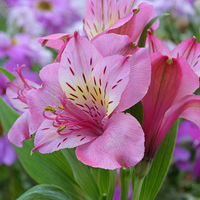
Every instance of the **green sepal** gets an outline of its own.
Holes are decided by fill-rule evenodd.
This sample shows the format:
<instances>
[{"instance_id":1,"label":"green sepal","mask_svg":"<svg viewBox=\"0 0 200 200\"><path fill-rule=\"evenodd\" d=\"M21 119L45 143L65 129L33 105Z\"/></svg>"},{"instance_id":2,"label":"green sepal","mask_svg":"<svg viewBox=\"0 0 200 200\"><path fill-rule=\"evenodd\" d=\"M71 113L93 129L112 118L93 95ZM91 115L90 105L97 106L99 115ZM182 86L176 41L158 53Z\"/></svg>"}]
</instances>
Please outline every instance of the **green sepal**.
<instances>
[{"instance_id":1,"label":"green sepal","mask_svg":"<svg viewBox=\"0 0 200 200\"><path fill-rule=\"evenodd\" d=\"M160 18L165 16L169 16L169 13L165 13L161 15L159 15L150 20L146 25L143 30L137 45L140 47L145 47L147 35L148 29L152 28L151 27L154 23L154 22Z\"/></svg>"}]
</instances>

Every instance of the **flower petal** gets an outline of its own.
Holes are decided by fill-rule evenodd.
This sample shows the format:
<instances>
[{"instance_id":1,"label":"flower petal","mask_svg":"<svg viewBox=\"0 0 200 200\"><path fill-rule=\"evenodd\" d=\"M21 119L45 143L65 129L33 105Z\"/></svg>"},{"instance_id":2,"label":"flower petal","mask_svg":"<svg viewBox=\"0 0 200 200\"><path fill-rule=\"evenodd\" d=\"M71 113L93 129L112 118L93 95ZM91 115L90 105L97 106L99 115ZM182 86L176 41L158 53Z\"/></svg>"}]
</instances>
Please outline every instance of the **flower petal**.
<instances>
[{"instance_id":1,"label":"flower petal","mask_svg":"<svg viewBox=\"0 0 200 200\"><path fill-rule=\"evenodd\" d=\"M85 114L75 106L68 100L67 101L65 95L63 92L60 86L58 79L58 73L59 63L54 63L44 67L40 72L40 77L43 82L43 87L37 90L32 90L28 93L27 98L27 100L31 114L31 118L32 124L33 124L35 129L38 129L41 124L45 119L44 114L43 116L44 108L47 106L51 106L55 108L58 113L63 111L61 110L57 107L61 104L61 100L65 99L66 106L69 110L70 113L70 111L83 118L86 118L87 115ZM50 111L47 115L47 116L52 115Z\"/></svg>"},{"instance_id":2,"label":"flower petal","mask_svg":"<svg viewBox=\"0 0 200 200\"><path fill-rule=\"evenodd\" d=\"M58 63L54 63L44 67L40 72L40 77L43 83L43 87L37 90L32 90L28 93L27 97L27 101L31 115L31 120L33 123L36 129L40 126L41 122L45 119L43 115L44 108L47 106L52 106L56 108L60 103L61 105L59 98L63 99L64 95L64 94L61 89L57 77L59 64Z\"/></svg>"},{"instance_id":3,"label":"flower petal","mask_svg":"<svg viewBox=\"0 0 200 200\"><path fill-rule=\"evenodd\" d=\"M31 130L31 133L29 129L30 118L30 114L29 110L27 110L17 119L11 128L8 133L8 138L10 141L12 143L18 147L22 147L23 145L23 140L25 140L29 139L34 132L34 129Z\"/></svg>"},{"instance_id":4,"label":"flower petal","mask_svg":"<svg viewBox=\"0 0 200 200\"><path fill-rule=\"evenodd\" d=\"M121 97L120 103L114 112L118 112L123 111L131 107L140 101L146 94L148 90L150 84L151 78L151 65L150 58L148 52L145 48L141 48L137 47L131 52L130 53L131 57L129 57L128 62L129 60L131 66L130 75L129 81Z\"/></svg>"},{"instance_id":5,"label":"flower petal","mask_svg":"<svg viewBox=\"0 0 200 200\"><path fill-rule=\"evenodd\" d=\"M92 39L93 37L107 29L110 26L111 22L111 13L113 8L115 4L115 1L113 0L100 0L102 1L96 0L86 0L86 2L84 16L85 29L89 39Z\"/></svg>"},{"instance_id":6,"label":"flower petal","mask_svg":"<svg viewBox=\"0 0 200 200\"><path fill-rule=\"evenodd\" d=\"M102 36L94 40L93 43L98 50L104 57L116 54L119 54L125 56L129 55L128 61L130 62L131 68L129 81L124 92L123 93L121 97L120 104L115 111L123 111L129 108L135 104L143 98L147 91L150 83L151 73L151 66L149 54L145 48L140 48L136 46L134 46L131 40L128 36L124 35L120 35L114 34L110 34L102 35Z\"/></svg>"},{"instance_id":7,"label":"flower petal","mask_svg":"<svg viewBox=\"0 0 200 200\"><path fill-rule=\"evenodd\" d=\"M135 165L142 159L144 152L144 134L142 129L138 121L133 117L129 114L118 113L114 115L109 119L107 124L105 128L105 132L100 136L94 140L86 144L77 147L76 152L77 158L82 162L87 165L94 167L98 167L106 169L115 169L123 167L130 167Z\"/></svg>"},{"instance_id":8,"label":"flower petal","mask_svg":"<svg viewBox=\"0 0 200 200\"><path fill-rule=\"evenodd\" d=\"M200 44L196 42L196 38L192 38L191 40L190 38L185 40L175 47L173 51L170 53L172 57L182 57L186 58L187 61L190 66L199 77L200 75L200 53L199 55L200 49Z\"/></svg>"},{"instance_id":9,"label":"flower petal","mask_svg":"<svg viewBox=\"0 0 200 200\"><path fill-rule=\"evenodd\" d=\"M58 34L54 34L46 36L39 38L38 37L38 42L42 45L49 46L47 47L53 48L57 50L60 50L61 48L67 41L68 40L73 36L72 34L60 33L56 33Z\"/></svg>"},{"instance_id":10,"label":"flower petal","mask_svg":"<svg viewBox=\"0 0 200 200\"><path fill-rule=\"evenodd\" d=\"M26 98L27 94L30 89L26 87L24 83L21 78L16 78L11 82L8 83L7 82L8 86L6 90L6 94L8 97L8 98L13 106L15 108L20 111L25 112L28 108ZM27 84L28 84L30 88L38 88L41 87L37 84L29 80L25 80Z\"/></svg>"},{"instance_id":11,"label":"flower petal","mask_svg":"<svg viewBox=\"0 0 200 200\"><path fill-rule=\"evenodd\" d=\"M166 113L163 119L159 129L158 131L159 133L159 135L156 145L158 149L160 144L161 144L171 127L174 123L178 117L181 117L191 121L197 125L200 129L200 121L198 120L200 117L200 96L194 95L188 95L182 98L171 107Z\"/></svg>"},{"instance_id":12,"label":"flower petal","mask_svg":"<svg viewBox=\"0 0 200 200\"><path fill-rule=\"evenodd\" d=\"M128 35L131 39L133 42L137 42L138 39L144 28L148 22L149 21L151 20L154 13L153 10L153 6L146 3L141 3L139 6L140 10L137 14L133 15L130 20L125 22L125 23L120 26L116 27L110 27L108 33L114 33L124 35Z\"/></svg>"},{"instance_id":13,"label":"flower petal","mask_svg":"<svg viewBox=\"0 0 200 200\"><path fill-rule=\"evenodd\" d=\"M149 51L150 55L152 53L159 52L163 55L167 55L168 56L170 55L169 51L162 41L155 36L153 36L149 31L148 33L148 39L149 47Z\"/></svg>"},{"instance_id":14,"label":"flower petal","mask_svg":"<svg viewBox=\"0 0 200 200\"><path fill-rule=\"evenodd\" d=\"M145 97L143 98L142 103L144 108L144 112L143 127L145 133L146 139L146 149L150 149L150 145L151 146L154 139L158 137L155 135L160 133L156 129L160 125L160 121L164 116L165 112L177 101L183 97L194 92L198 87L199 83L197 75L192 71L184 57L175 59L169 60L167 56L163 56L159 53L155 53L151 54L152 74L151 83L148 91Z\"/></svg>"},{"instance_id":15,"label":"flower petal","mask_svg":"<svg viewBox=\"0 0 200 200\"><path fill-rule=\"evenodd\" d=\"M53 121L51 120L44 120L37 132L34 140L35 148L32 150L34 151L38 150L41 153L50 153L56 151L60 149L68 148L72 148L86 143L92 141L98 136L87 130L81 130L75 131L70 134L66 134L72 131L68 130L64 131L63 135L57 133L58 128L54 126L53 125Z\"/></svg>"},{"instance_id":16,"label":"flower petal","mask_svg":"<svg viewBox=\"0 0 200 200\"><path fill-rule=\"evenodd\" d=\"M116 54L125 56L130 55L134 48L135 50L135 46L134 46L132 41L128 36L124 35L118 35L113 33L109 33L111 34L108 34L100 36L94 40L93 39L92 43L101 54L103 57L115 55Z\"/></svg>"},{"instance_id":17,"label":"flower petal","mask_svg":"<svg viewBox=\"0 0 200 200\"><path fill-rule=\"evenodd\" d=\"M103 59L103 61L97 64L92 73L92 75L95 79L96 80L102 80L97 82L96 81L96 86L94 82L94 86L98 92L96 96L94 92L94 95L99 99L99 103L97 107L99 106L99 107L103 106L107 111L107 116L109 116L118 105L120 101L122 94L124 91L129 81L130 71L130 65L126 58L122 56L118 55L113 55L115 56L110 56Z\"/></svg>"}]
</instances>

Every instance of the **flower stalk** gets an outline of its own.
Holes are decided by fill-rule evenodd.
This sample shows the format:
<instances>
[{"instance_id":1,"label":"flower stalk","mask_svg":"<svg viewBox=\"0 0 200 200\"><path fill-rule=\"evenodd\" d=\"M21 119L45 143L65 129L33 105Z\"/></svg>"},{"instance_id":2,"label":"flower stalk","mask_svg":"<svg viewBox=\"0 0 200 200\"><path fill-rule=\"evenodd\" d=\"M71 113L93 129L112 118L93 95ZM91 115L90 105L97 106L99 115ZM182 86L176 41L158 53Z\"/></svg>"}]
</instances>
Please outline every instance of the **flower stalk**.
<instances>
[{"instance_id":1,"label":"flower stalk","mask_svg":"<svg viewBox=\"0 0 200 200\"><path fill-rule=\"evenodd\" d=\"M132 173L132 172L131 168L122 168L121 167L120 172L121 187L120 200L128 200L129 186Z\"/></svg>"},{"instance_id":2,"label":"flower stalk","mask_svg":"<svg viewBox=\"0 0 200 200\"><path fill-rule=\"evenodd\" d=\"M131 200L138 200L140 199L140 195L142 190L143 183L145 178L148 174L151 168L152 162L153 161L145 158L144 158L134 167L135 173L135 175L133 183L133 195Z\"/></svg>"}]
</instances>

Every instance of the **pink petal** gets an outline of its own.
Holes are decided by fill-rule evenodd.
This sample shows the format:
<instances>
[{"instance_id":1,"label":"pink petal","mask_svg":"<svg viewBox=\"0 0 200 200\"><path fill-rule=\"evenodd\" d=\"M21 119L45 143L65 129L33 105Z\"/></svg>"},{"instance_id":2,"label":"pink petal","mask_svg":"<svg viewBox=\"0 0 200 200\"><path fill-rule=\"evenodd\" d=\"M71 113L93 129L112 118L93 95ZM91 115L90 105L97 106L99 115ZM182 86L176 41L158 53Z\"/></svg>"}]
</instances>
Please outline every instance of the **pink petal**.
<instances>
[{"instance_id":1,"label":"pink petal","mask_svg":"<svg viewBox=\"0 0 200 200\"><path fill-rule=\"evenodd\" d=\"M124 91L129 81L130 69L130 65L126 58L122 56L118 55L113 55L115 56L110 56L103 59L103 61L97 64L92 73L92 78L93 76L97 80L101 80L102 84L101 85L99 81L94 86L96 87L98 92L99 93L96 97L101 101L102 99L104 108L107 110L107 116L109 116L118 105L120 101L122 94ZM101 91L101 95L98 90L100 87ZM99 107L101 107L101 103L99 103Z\"/></svg>"},{"instance_id":2,"label":"pink petal","mask_svg":"<svg viewBox=\"0 0 200 200\"><path fill-rule=\"evenodd\" d=\"M140 48L136 46L134 46L131 40L128 36L124 35L120 35L112 34L113 33L109 34L103 35L93 41L93 43L98 50L104 57L106 56L110 56L115 54L119 54L124 56L131 55L128 60L130 62L131 66L130 76L129 81L126 88L121 97L120 104L115 111L123 111L132 106L142 99L146 93L148 89L148 87L150 83L151 71L151 67L149 55L146 49Z\"/></svg>"},{"instance_id":3,"label":"pink petal","mask_svg":"<svg viewBox=\"0 0 200 200\"><path fill-rule=\"evenodd\" d=\"M87 130L83 130L75 131L71 134L67 134L67 133L72 131L69 130L63 133L66 135L61 135L56 132L58 128L54 127L52 123L54 121L50 120L44 120L37 132L34 140L35 148L32 150L34 151L38 150L41 153L50 153L58 150L61 149L67 148L71 148L84 144L93 140L97 137L94 133L90 132Z\"/></svg>"},{"instance_id":4,"label":"pink petal","mask_svg":"<svg viewBox=\"0 0 200 200\"><path fill-rule=\"evenodd\" d=\"M110 27L108 33L114 33L124 35L128 35L131 39L135 43L138 39L147 23L151 20L153 11L153 6L146 3L141 3L139 6L140 10L137 14L133 15L130 20L125 22L122 26L114 27Z\"/></svg>"},{"instance_id":5,"label":"pink petal","mask_svg":"<svg viewBox=\"0 0 200 200\"><path fill-rule=\"evenodd\" d=\"M156 145L156 146L158 150L159 146L174 123L178 117L184 118L191 121L197 125L200 129L200 96L196 95L188 95L184 97L183 97L168 110L165 115L159 130L159 137L158 137Z\"/></svg>"},{"instance_id":6,"label":"pink petal","mask_svg":"<svg viewBox=\"0 0 200 200\"><path fill-rule=\"evenodd\" d=\"M27 96L27 100L31 114L31 120L33 125L35 129L38 129L42 122L46 119L43 114L45 106L53 106L59 114L59 112L61 112L57 106L61 104L61 100L65 99L66 107L67 107L69 112L76 113L76 115L81 117L85 119L87 115L83 113L80 109L75 106L68 100L66 100L65 95L62 90L59 83L58 78L58 73L59 63L54 63L44 67L40 72L40 77L43 83L43 87L37 90L33 90L29 92ZM52 115L50 111L47 115L47 116Z\"/></svg>"},{"instance_id":7,"label":"pink petal","mask_svg":"<svg viewBox=\"0 0 200 200\"><path fill-rule=\"evenodd\" d=\"M193 39L187 39L182 42L173 49L171 53L170 53L172 57L182 57L186 58L187 61L190 66L199 77L200 75L200 61L199 63L200 55L199 53L200 49L200 44L196 42L196 38L191 38Z\"/></svg>"},{"instance_id":8,"label":"pink petal","mask_svg":"<svg viewBox=\"0 0 200 200\"><path fill-rule=\"evenodd\" d=\"M133 11L134 7L135 7L138 0L119 0L116 4L116 5L112 13L114 15L117 17L121 16L122 17Z\"/></svg>"},{"instance_id":9,"label":"pink petal","mask_svg":"<svg viewBox=\"0 0 200 200\"><path fill-rule=\"evenodd\" d=\"M150 84L151 76L151 67L150 58L148 52L145 48L142 48L136 47L131 53L132 56L128 59L130 63L131 67L130 76L129 81L121 97L120 103L118 107L116 108L115 112L123 111L131 107L140 101L146 94L148 90Z\"/></svg>"},{"instance_id":10,"label":"pink petal","mask_svg":"<svg viewBox=\"0 0 200 200\"><path fill-rule=\"evenodd\" d=\"M73 36L72 34L60 33L56 33L58 34L54 34L47 36L43 36L45 37L38 38L38 42L42 45L43 45L53 48L57 50L60 50L61 48L67 41L69 39Z\"/></svg>"},{"instance_id":11,"label":"pink petal","mask_svg":"<svg viewBox=\"0 0 200 200\"><path fill-rule=\"evenodd\" d=\"M198 78L194 72L191 69L184 58L173 59L170 63L167 56L163 56L159 53L155 53L151 54L152 74L151 83L147 95L143 99L142 104L143 102L144 111L143 128L146 135L146 148L149 149L153 139L156 133L156 130L160 122L165 113L173 104L173 103L177 101L184 96L191 94L197 89L199 84L198 82Z\"/></svg>"},{"instance_id":12,"label":"pink petal","mask_svg":"<svg viewBox=\"0 0 200 200\"><path fill-rule=\"evenodd\" d=\"M105 128L105 132L100 136L91 142L77 147L76 152L77 158L82 162L87 165L94 167L98 167L106 169L115 169L123 167L130 167L135 165L142 159L144 152L144 134L142 129L139 123L135 118L128 114L119 113L112 116L108 121Z\"/></svg>"},{"instance_id":13,"label":"pink petal","mask_svg":"<svg viewBox=\"0 0 200 200\"><path fill-rule=\"evenodd\" d=\"M115 55L116 54L126 56L130 54L135 48L132 41L128 36L124 35L119 35L111 33L109 34L103 35L92 41L92 43L101 54L103 57Z\"/></svg>"},{"instance_id":14,"label":"pink petal","mask_svg":"<svg viewBox=\"0 0 200 200\"><path fill-rule=\"evenodd\" d=\"M161 40L154 36L149 32L148 33L148 39L149 47L149 51L150 55L152 53L159 52L163 55L165 55L169 56L170 54L167 48L162 41L163 40Z\"/></svg>"},{"instance_id":15,"label":"pink petal","mask_svg":"<svg viewBox=\"0 0 200 200\"><path fill-rule=\"evenodd\" d=\"M101 32L90 40L93 41L98 38L98 37L108 33L113 33L117 32L118 34L119 29L125 24L131 20L134 14L133 12L130 13L125 16L121 18L109 27L104 31Z\"/></svg>"},{"instance_id":16,"label":"pink petal","mask_svg":"<svg viewBox=\"0 0 200 200\"><path fill-rule=\"evenodd\" d=\"M27 104L26 99L27 94L30 89L27 89L27 88L24 83L21 79L22 78L17 78L10 82L9 81L8 86L6 92L6 93L10 101L14 108L15 108L20 111L25 112L28 108ZM32 81L26 80L27 84L32 88L39 88L40 86ZM21 98L18 97L20 96Z\"/></svg>"},{"instance_id":17,"label":"pink petal","mask_svg":"<svg viewBox=\"0 0 200 200\"><path fill-rule=\"evenodd\" d=\"M80 108L85 110L85 105L87 110L90 106L92 97L94 102L95 100L96 93L91 95L88 91L92 90L91 91L95 92L93 88L93 78L91 74L97 63L101 62L103 58L101 55L91 43L88 39L80 36L76 33L74 38L70 40L69 44L67 45L65 50L61 59L60 67L58 73L60 85L67 97L72 103ZM87 105L86 107L85 102Z\"/></svg>"},{"instance_id":18,"label":"pink petal","mask_svg":"<svg viewBox=\"0 0 200 200\"><path fill-rule=\"evenodd\" d=\"M64 95L64 94L61 89L58 80L58 76L57 78L59 64L58 63L54 63L46 66L40 71L40 77L43 83L43 87L37 90L32 90L28 93L27 98L27 100L31 114L31 119L36 129L40 126L41 122L45 119L43 115L44 108L47 106L52 106L56 108L60 103L61 105L59 98L63 99Z\"/></svg>"},{"instance_id":19,"label":"pink petal","mask_svg":"<svg viewBox=\"0 0 200 200\"><path fill-rule=\"evenodd\" d=\"M15 122L9 131L8 136L9 141L18 147L22 147L23 145L23 140L26 140L30 138L30 137L34 132L33 128L30 133L29 129L30 113L28 109L27 111L22 114Z\"/></svg>"},{"instance_id":20,"label":"pink petal","mask_svg":"<svg viewBox=\"0 0 200 200\"><path fill-rule=\"evenodd\" d=\"M90 39L94 38L93 37L107 29L110 25L111 21L111 13L114 6L115 2L114 0L100 0L102 1L96 0L86 0L86 2L84 16L85 29L89 38Z\"/></svg>"}]
</instances>

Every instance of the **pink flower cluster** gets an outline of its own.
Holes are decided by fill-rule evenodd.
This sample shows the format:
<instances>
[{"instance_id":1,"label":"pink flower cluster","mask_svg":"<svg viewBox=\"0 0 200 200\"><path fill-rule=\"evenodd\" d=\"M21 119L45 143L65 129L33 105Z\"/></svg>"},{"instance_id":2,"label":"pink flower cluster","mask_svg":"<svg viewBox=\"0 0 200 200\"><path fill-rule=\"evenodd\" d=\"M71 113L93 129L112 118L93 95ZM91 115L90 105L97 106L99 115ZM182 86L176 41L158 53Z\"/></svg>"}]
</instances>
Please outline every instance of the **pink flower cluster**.
<instances>
[{"instance_id":1,"label":"pink flower cluster","mask_svg":"<svg viewBox=\"0 0 200 200\"><path fill-rule=\"evenodd\" d=\"M40 86L23 78L20 67L18 71L19 77L9 84L7 94L14 106L24 112L17 120L8 134L10 141L18 147L22 147L24 139L29 139L35 131L34 146L33 152L37 150L41 153L49 153L66 148L76 148L76 156L82 162L93 167L98 167L108 169L114 169L124 167L130 167L136 165L144 156L149 159L153 159L158 149L170 128L179 116L189 119L200 126L199 116L200 112L200 97L193 94L199 86L199 69L200 47L194 38L184 41L170 53L159 39L149 33L148 35L149 49L137 47L137 43L146 24L156 15L152 6L146 3L142 3L135 9L136 1L130 0L121 0L117 2L113 0L86 0L84 27L87 37L80 36L78 32L72 34L55 34L38 39L40 43L59 50L56 60L42 69L39 74L43 84ZM142 126L131 114L123 112L142 101L144 112L144 117ZM153 31L159 26L157 21L150 30Z\"/></svg>"}]
</instances>

